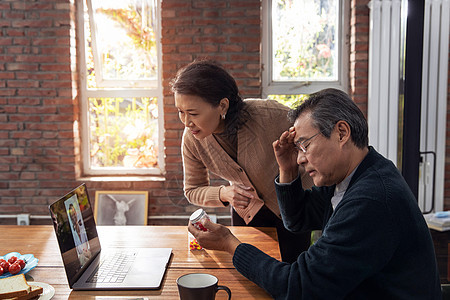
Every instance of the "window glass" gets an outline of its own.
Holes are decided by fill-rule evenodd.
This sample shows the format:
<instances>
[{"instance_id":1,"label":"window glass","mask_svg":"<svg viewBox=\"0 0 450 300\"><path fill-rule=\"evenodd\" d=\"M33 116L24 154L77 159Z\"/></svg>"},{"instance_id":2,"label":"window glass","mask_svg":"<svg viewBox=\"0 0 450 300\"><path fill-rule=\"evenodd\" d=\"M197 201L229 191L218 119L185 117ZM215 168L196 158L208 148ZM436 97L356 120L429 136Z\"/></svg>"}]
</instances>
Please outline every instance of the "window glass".
<instances>
[{"instance_id":1,"label":"window glass","mask_svg":"<svg viewBox=\"0 0 450 300\"><path fill-rule=\"evenodd\" d=\"M338 80L338 60L339 50L337 43L339 25L338 20L339 0L310 0L304 1L272 0L272 64L273 68L272 81L313 81Z\"/></svg>"},{"instance_id":2,"label":"window glass","mask_svg":"<svg viewBox=\"0 0 450 300\"><path fill-rule=\"evenodd\" d=\"M139 168L151 168L157 166L158 140L158 110L156 98L89 98L90 124L91 131L90 140L91 168L112 167Z\"/></svg>"},{"instance_id":3,"label":"window glass","mask_svg":"<svg viewBox=\"0 0 450 300\"><path fill-rule=\"evenodd\" d=\"M292 95L309 94L325 88L333 87L344 91L348 90L348 27L349 1L337 0L268 0L262 1L263 15L263 44L262 53L263 61L262 84L262 93L264 97L271 95Z\"/></svg>"},{"instance_id":4,"label":"window glass","mask_svg":"<svg viewBox=\"0 0 450 300\"><path fill-rule=\"evenodd\" d=\"M295 108L304 102L308 96L309 95L301 94L299 95L270 95L269 94L268 99L275 100L293 109Z\"/></svg>"},{"instance_id":5,"label":"window glass","mask_svg":"<svg viewBox=\"0 0 450 300\"><path fill-rule=\"evenodd\" d=\"M84 173L89 175L140 174L163 174L162 135L162 102L157 100L162 98L162 91L160 81L160 48L158 44L159 27L158 2L154 0L81 0L83 3L81 32L83 39L80 63L82 110L82 149Z\"/></svg>"},{"instance_id":6,"label":"window glass","mask_svg":"<svg viewBox=\"0 0 450 300\"><path fill-rule=\"evenodd\" d=\"M106 86L115 87L133 87L151 84L155 85L158 69L158 61L155 31L156 17L154 4L152 0L135 1L131 0L110 0L106 1L96 0L88 0L86 8L85 26L86 50L87 63L91 66L89 73L88 87L93 88Z\"/></svg>"}]
</instances>

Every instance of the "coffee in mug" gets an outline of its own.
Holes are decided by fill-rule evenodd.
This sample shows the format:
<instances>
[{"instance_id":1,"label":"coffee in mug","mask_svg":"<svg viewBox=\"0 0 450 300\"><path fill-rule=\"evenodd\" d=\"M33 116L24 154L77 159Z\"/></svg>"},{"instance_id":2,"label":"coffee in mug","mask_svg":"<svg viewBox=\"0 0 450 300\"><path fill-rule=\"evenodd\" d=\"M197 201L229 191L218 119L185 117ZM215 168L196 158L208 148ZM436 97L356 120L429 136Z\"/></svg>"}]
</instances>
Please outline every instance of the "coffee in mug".
<instances>
[{"instance_id":1,"label":"coffee in mug","mask_svg":"<svg viewBox=\"0 0 450 300\"><path fill-rule=\"evenodd\" d=\"M218 281L217 277L209 274L203 273L193 273L189 274L185 274L177 279L177 284L180 297L181 300L197 300L202 299L207 300L211 300L215 299L215 294L220 290L225 290L228 294L228 299L231 300L231 292L229 288L225 286L218 285Z\"/></svg>"}]
</instances>

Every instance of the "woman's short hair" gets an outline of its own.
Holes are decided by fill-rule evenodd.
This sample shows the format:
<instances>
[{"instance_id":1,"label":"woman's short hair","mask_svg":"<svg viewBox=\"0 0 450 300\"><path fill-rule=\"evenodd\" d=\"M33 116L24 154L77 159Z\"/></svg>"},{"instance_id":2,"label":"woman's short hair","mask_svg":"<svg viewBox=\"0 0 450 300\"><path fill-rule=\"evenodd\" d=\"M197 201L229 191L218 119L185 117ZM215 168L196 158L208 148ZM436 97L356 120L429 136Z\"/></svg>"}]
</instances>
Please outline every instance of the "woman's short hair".
<instances>
[{"instance_id":1,"label":"woman's short hair","mask_svg":"<svg viewBox=\"0 0 450 300\"><path fill-rule=\"evenodd\" d=\"M364 148L368 146L368 126L367 121L362 112L358 107L346 93L340 90L332 88L328 88L312 94L300 105L295 109L290 111L288 115L289 119L293 122L302 114L306 112L310 112L312 117L313 125L321 131L323 135L329 138L334 127L337 122L342 120L348 123L351 129L351 138L354 144L359 148Z\"/></svg>"},{"instance_id":2,"label":"woman's short hair","mask_svg":"<svg viewBox=\"0 0 450 300\"><path fill-rule=\"evenodd\" d=\"M233 134L237 129L240 122L239 119L241 111L245 104L239 94L239 90L233 77L216 61L204 59L206 60L196 60L180 69L170 83L171 89L173 93L198 96L216 108L224 97L229 100L229 108L226 115L225 124L225 134Z\"/></svg>"}]
</instances>

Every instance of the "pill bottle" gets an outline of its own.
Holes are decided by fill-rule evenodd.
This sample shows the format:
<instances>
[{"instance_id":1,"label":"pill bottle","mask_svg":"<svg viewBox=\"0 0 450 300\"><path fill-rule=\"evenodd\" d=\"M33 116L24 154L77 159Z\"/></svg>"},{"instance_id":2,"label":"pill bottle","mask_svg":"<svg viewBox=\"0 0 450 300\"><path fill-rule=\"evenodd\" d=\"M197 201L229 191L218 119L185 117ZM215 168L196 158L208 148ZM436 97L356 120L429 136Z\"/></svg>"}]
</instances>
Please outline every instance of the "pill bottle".
<instances>
[{"instance_id":1,"label":"pill bottle","mask_svg":"<svg viewBox=\"0 0 450 300\"><path fill-rule=\"evenodd\" d=\"M192 213L189 219L192 224L198 229L203 231L207 231L207 229L203 226L202 221L202 220L206 219L210 220L210 219L206 212L201 208ZM203 249L199 244L193 235L189 232L188 233L188 240L189 250L199 250Z\"/></svg>"}]
</instances>

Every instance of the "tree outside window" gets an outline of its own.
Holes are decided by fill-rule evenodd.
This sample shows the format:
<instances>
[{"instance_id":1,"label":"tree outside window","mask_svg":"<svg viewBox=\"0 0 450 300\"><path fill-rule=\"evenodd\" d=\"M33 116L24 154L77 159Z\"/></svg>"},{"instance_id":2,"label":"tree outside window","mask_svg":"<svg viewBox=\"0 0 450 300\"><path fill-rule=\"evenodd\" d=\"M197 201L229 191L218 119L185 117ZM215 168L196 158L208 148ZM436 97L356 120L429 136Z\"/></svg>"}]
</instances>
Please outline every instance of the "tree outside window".
<instances>
[{"instance_id":1,"label":"tree outside window","mask_svg":"<svg viewBox=\"0 0 450 300\"><path fill-rule=\"evenodd\" d=\"M83 54L81 58L81 66L83 129L82 136L85 174L159 174L163 172L163 160L160 151L162 147L162 113L161 95L159 46L157 42L159 23L157 0L83 0L82 20Z\"/></svg>"},{"instance_id":2,"label":"tree outside window","mask_svg":"<svg viewBox=\"0 0 450 300\"><path fill-rule=\"evenodd\" d=\"M346 90L347 70L342 68L346 66L347 56L345 27L347 7L346 1L340 0L268 0L263 2L263 59L264 63L263 76L263 94L293 107L303 100L303 96L327 87L334 87Z\"/></svg>"}]
</instances>

